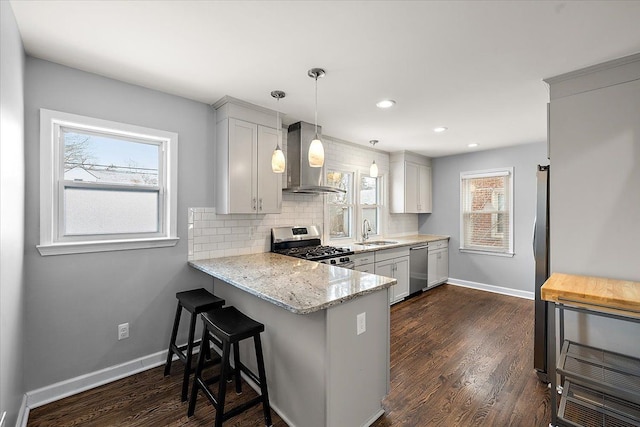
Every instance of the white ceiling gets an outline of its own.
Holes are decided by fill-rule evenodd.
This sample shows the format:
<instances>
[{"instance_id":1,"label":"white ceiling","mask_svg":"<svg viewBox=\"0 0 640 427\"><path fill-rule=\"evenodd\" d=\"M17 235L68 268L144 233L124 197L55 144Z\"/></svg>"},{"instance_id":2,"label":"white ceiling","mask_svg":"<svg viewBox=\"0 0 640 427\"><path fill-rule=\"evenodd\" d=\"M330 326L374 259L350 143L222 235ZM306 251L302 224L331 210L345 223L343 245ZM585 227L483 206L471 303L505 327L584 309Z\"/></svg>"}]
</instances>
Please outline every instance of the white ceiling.
<instances>
[{"instance_id":1,"label":"white ceiling","mask_svg":"<svg viewBox=\"0 0 640 427\"><path fill-rule=\"evenodd\" d=\"M381 140L376 147L386 151L408 150L434 157L470 151L466 144L479 143L477 150L546 140L546 104L549 90L541 79L640 52L640 1L460 1L454 2L346 1L11 1L28 55L211 104L226 94L274 110L277 104L269 92L278 89L288 94L277 106L285 115L285 123L314 120L314 80L306 75L309 68L322 66L328 74L318 81L318 119L324 134L367 146L370 139ZM398 101L396 107L379 111L374 104L385 97ZM438 125L450 128L440 135L431 130Z\"/></svg>"}]
</instances>

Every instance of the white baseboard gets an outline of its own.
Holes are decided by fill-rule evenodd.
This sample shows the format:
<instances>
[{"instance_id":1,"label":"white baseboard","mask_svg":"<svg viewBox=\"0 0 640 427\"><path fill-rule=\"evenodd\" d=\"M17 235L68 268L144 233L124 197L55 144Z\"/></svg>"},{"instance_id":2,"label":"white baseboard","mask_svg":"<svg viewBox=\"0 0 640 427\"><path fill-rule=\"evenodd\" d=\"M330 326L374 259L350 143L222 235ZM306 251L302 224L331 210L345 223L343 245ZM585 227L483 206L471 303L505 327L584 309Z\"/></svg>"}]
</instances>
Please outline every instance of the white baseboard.
<instances>
[{"instance_id":1,"label":"white baseboard","mask_svg":"<svg viewBox=\"0 0 640 427\"><path fill-rule=\"evenodd\" d=\"M27 405L27 400L26 393L23 397L21 406L19 411L18 416L16 423L16 427L26 427L27 425L29 413L29 409Z\"/></svg>"},{"instance_id":2,"label":"white baseboard","mask_svg":"<svg viewBox=\"0 0 640 427\"><path fill-rule=\"evenodd\" d=\"M82 392L162 365L166 362L167 349L159 352L117 365L60 382L35 390L27 392L24 396L20 413L16 427L27 427L29 410ZM292 427L296 427L282 413L277 406L271 405L273 411L277 413L283 421ZM259 387L248 377L242 372L243 379L257 392L261 392ZM174 355L173 361L178 360L178 357Z\"/></svg>"},{"instance_id":3,"label":"white baseboard","mask_svg":"<svg viewBox=\"0 0 640 427\"><path fill-rule=\"evenodd\" d=\"M384 409L381 408L374 416L363 425L363 427L368 427L372 425L376 421L385 413Z\"/></svg>"},{"instance_id":4,"label":"white baseboard","mask_svg":"<svg viewBox=\"0 0 640 427\"><path fill-rule=\"evenodd\" d=\"M446 283L458 286L491 292L509 296L512 296L532 300L534 300L535 296L533 292L519 290L492 285L475 282L452 278L449 278Z\"/></svg>"},{"instance_id":5,"label":"white baseboard","mask_svg":"<svg viewBox=\"0 0 640 427\"><path fill-rule=\"evenodd\" d=\"M26 405L28 409L33 409L46 404L126 377L161 365L166 362L167 350L159 352L117 365L83 375L60 382L35 390L26 393Z\"/></svg>"}]
</instances>

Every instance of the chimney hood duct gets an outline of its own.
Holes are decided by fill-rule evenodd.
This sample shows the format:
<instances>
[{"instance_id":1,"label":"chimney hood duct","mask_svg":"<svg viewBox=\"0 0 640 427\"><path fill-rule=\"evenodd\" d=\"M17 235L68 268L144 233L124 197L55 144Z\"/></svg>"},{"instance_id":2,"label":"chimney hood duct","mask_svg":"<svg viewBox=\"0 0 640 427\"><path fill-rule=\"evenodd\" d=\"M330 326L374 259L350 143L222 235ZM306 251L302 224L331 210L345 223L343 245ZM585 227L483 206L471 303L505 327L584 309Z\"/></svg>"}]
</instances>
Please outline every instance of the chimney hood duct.
<instances>
[{"instance_id":1,"label":"chimney hood duct","mask_svg":"<svg viewBox=\"0 0 640 427\"><path fill-rule=\"evenodd\" d=\"M324 170L324 166L317 168L309 166L308 159L308 154L310 143L315 137L315 125L304 122L298 122L288 126L287 147L287 161L286 165L287 175L287 187L282 190L286 192L311 194L344 193L347 191L334 187L323 185ZM318 125L318 133L321 134L321 127Z\"/></svg>"}]
</instances>

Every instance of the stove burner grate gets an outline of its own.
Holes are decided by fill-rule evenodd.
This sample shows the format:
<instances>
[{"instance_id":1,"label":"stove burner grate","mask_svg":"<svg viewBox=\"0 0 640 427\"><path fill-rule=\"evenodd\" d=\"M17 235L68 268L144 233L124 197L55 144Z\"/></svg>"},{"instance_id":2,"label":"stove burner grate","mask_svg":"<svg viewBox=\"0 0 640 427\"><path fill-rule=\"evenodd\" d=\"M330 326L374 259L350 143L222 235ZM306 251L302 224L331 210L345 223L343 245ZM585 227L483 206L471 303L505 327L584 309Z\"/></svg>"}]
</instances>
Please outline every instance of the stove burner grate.
<instances>
[{"instance_id":1,"label":"stove burner grate","mask_svg":"<svg viewBox=\"0 0 640 427\"><path fill-rule=\"evenodd\" d=\"M330 246L326 246L318 245L320 246L299 247L280 250L276 250L275 252L285 255L310 260L319 260L344 255L349 255L353 252L348 249Z\"/></svg>"}]
</instances>

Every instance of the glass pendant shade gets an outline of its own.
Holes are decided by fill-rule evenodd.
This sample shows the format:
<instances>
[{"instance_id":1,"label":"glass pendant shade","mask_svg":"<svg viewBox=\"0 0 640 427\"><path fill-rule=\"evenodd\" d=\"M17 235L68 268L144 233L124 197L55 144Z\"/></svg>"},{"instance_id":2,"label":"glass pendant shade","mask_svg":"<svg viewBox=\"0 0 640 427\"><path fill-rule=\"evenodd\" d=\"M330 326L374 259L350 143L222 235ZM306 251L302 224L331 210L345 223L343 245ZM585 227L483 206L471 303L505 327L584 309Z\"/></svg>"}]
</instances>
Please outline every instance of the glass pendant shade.
<instances>
[{"instance_id":1,"label":"glass pendant shade","mask_svg":"<svg viewBox=\"0 0 640 427\"><path fill-rule=\"evenodd\" d=\"M322 167L324 163L324 149L321 140L316 137L311 143L309 147L308 156L309 165L312 167Z\"/></svg>"},{"instance_id":2,"label":"glass pendant shade","mask_svg":"<svg viewBox=\"0 0 640 427\"><path fill-rule=\"evenodd\" d=\"M279 145L281 124L279 117L279 108L276 111L276 139L277 137L276 147L272 155L271 164L273 173L284 173L286 163L285 159L284 154ZM285 97L287 95L282 91L276 90L271 92L271 96L279 103L279 100Z\"/></svg>"},{"instance_id":3,"label":"glass pendant shade","mask_svg":"<svg viewBox=\"0 0 640 427\"><path fill-rule=\"evenodd\" d=\"M317 82L318 78L325 76L325 71L320 68L313 68L308 71L308 76L314 78L315 82L315 138L311 141L308 152L308 158L309 166L315 168L323 167L324 163L324 148L322 142L318 136L318 127L317 123L318 109Z\"/></svg>"},{"instance_id":4,"label":"glass pendant shade","mask_svg":"<svg viewBox=\"0 0 640 427\"><path fill-rule=\"evenodd\" d=\"M278 144L272 155L271 165L273 173L284 173L285 169L285 159L284 154Z\"/></svg>"},{"instance_id":5,"label":"glass pendant shade","mask_svg":"<svg viewBox=\"0 0 640 427\"><path fill-rule=\"evenodd\" d=\"M377 178L379 173L378 167L375 161L374 159L371 165L369 173L370 177L375 178ZM379 141L377 140L373 140L369 141L373 148Z\"/></svg>"},{"instance_id":6,"label":"glass pendant shade","mask_svg":"<svg viewBox=\"0 0 640 427\"><path fill-rule=\"evenodd\" d=\"M378 167L374 160L370 167L370 174L369 172L370 177L374 178L378 177Z\"/></svg>"}]
</instances>

